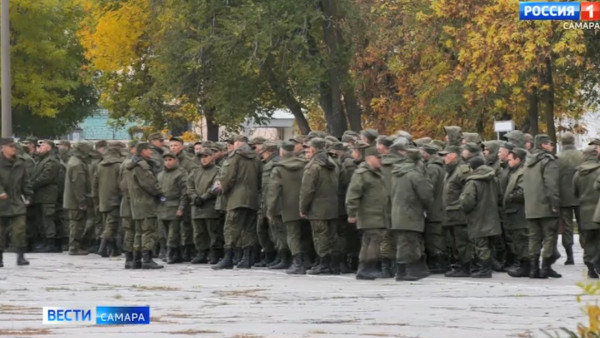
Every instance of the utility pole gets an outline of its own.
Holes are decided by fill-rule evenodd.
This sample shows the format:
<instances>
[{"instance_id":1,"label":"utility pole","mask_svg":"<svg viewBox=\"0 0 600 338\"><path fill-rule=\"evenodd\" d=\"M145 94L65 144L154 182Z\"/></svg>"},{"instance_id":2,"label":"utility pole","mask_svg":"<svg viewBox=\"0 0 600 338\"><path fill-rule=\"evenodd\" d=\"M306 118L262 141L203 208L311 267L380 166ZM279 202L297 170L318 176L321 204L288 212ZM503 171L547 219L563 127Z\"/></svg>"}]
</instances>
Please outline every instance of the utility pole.
<instances>
[{"instance_id":1,"label":"utility pole","mask_svg":"<svg viewBox=\"0 0 600 338\"><path fill-rule=\"evenodd\" d=\"M0 9L1 13L0 18L0 44L1 66L1 125L2 123L1 134L2 137L13 137L12 126L11 97L11 78L10 47L9 4L9 0L1 0L1 5Z\"/></svg>"}]
</instances>

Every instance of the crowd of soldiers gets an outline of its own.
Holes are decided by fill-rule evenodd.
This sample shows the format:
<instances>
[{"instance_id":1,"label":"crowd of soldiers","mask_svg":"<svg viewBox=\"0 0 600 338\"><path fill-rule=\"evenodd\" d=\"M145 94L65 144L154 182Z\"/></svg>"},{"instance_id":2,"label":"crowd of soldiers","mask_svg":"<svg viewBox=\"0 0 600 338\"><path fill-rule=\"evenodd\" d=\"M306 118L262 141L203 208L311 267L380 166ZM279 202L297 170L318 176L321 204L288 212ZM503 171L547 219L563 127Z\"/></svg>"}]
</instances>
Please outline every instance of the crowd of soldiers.
<instances>
[{"instance_id":1,"label":"crowd of soldiers","mask_svg":"<svg viewBox=\"0 0 600 338\"><path fill-rule=\"evenodd\" d=\"M11 138L0 138L0 267L7 238L17 254L17 265L28 265L24 252L67 252L71 255L125 256L125 269L163 269L156 257L167 263L212 264L213 270L258 267L286 270L286 274L325 274L356 273L356 279L394 278L399 281L415 281L434 273L452 277L491 278L493 272L507 272L511 277L558 278L562 276L551 267L560 257L556 244L560 231L567 258L565 264L573 264L573 233L575 217L589 277L597 279L600 268L600 139L595 139L582 151L575 149L573 134L562 134L562 150L557 156L550 136L541 134L534 137L516 130L505 134L502 141L482 141L478 134L462 132L460 127L446 126L446 140L415 139L405 130L388 137L372 129L346 132L340 139L319 131L280 142L237 135L220 142L205 141L187 145L176 136L167 140L158 132L149 136L148 141L76 143L29 139L20 144Z\"/></svg>"}]
</instances>

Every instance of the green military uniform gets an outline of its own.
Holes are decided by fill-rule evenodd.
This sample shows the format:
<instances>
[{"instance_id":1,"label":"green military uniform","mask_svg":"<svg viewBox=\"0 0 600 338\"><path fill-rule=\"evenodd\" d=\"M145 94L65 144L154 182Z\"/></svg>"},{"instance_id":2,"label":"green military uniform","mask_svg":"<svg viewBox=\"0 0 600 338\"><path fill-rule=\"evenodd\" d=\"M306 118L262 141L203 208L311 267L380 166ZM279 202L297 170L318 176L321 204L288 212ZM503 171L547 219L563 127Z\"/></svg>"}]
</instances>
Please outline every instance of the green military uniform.
<instances>
[{"instance_id":1,"label":"green military uniform","mask_svg":"<svg viewBox=\"0 0 600 338\"><path fill-rule=\"evenodd\" d=\"M132 162L131 156L123 161L119 168L119 173L118 177L119 185L119 190L122 196L119 211L119 215L121 219L121 227L123 231L123 239L122 248L125 254L126 259L125 266L126 269L130 269L134 267L133 256L133 246L135 234L134 225L132 220L131 205L131 201L128 188L131 178L131 171L128 169ZM134 144L130 144L130 148L136 145Z\"/></svg>"},{"instance_id":2,"label":"green military uniform","mask_svg":"<svg viewBox=\"0 0 600 338\"><path fill-rule=\"evenodd\" d=\"M286 228L286 237L287 245L293 257L293 266L286 272L292 274L305 274L304 266L306 251L306 243L310 236L307 236L303 229L308 229L308 225L303 222L300 216L299 205L299 192L301 188L303 170L308 160L304 158L291 155L281 159L280 161L274 164L271 174L266 199L266 207L267 215L274 217L279 213ZM287 144L290 155L294 147ZM286 150L286 144L282 145Z\"/></svg>"},{"instance_id":3,"label":"green military uniform","mask_svg":"<svg viewBox=\"0 0 600 338\"><path fill-rule=\"evenodd\" d=\"M427 176L433 187L434 191L434 201L427 213L424 237L429 269L433 273L445 273L448 269L448 262L442 225L443 217L443 196L444 178L445 174L443 158L437 155L437 147L430 145L426 145L425 150L430 153L430 157L426 164L426 170Z\"/></svg>"},{"instance_id":4,"label":"green military uniform","mask_svg":"<svg viewBox=\"0 0 600 338\"><path fill-rule=\"evenodd\" d=\"M66 162L63 162L55 152L58 164L59 164L57 173L55 180L57 187L57 197L55 217L55 223L57 231L57 241L62 251L68 250L69 234L69 223L68 212L63 207L63 201L66 172Z\"/></svg>"},{"instance_id":5,"label":"green military uniform","mask_svg":"<svg viewBox=\"0 0 600 338\"><path fill-rule=\"evenodd\" d=\"M94 189L98 194L98 210L101 216L103 224L103 230L101 234L102 240L98 253L105 257L112 253L116 255L115 245L115 241L118 231L120 214L121 194L119 186L119 177L120 167L123 160L119 147L112 147L107 150L98 166L96 176L92 177Z\"/></svg>"},{"instance_id":6,"label":"green military uniform","mask_svg":"<svg viewBox=\"0 0 600 338\"><path fill-rule=\"evenodd\" d=\"M26 170L24 161L17 157L7 158L2 154L0 154L0 195L7 194L6 199L0 200L0 267L3 267L2 254L6 247L5 241L7 237L8 233L10 233L11 244L17 249L17 265L28 265L29 263L24 257L24 253L26 246L26 205L30 201L33 194L28 174ZM9 138L4 138L0 140L0 148L14 146L13 140Z\"/></svg>"},{"instance_id":7,"label":"green military uniform","mask_svg":"<svg viewBox=\"0 0 600 338\"><path fill-rule=\"evenodd\" d=\"M509 251L508 244L505 237L504 232L492 239L492 248L493 264L495 265L495 269L501 271L508 261L513 259L513 254ZM499 158L498 152L502 144L500 141L494 140L483 142L484 148L489 154L485 156L486 165L490 167L495 171L496 181L498 184L498 190L501 195L500 182L499 180L502 169L502 163ZM501 222L502 220L502 212L501 203L498 206ZM498 203L502 202L501 196L499 194Z\"/></svg>"},{"instance_id":8,"label":"green military uniform","mask_svg":"<svg viewBox=\"0 0 600 338\"><path fill-rule=\"evenodd\" d=\"M335 162L329 157L325 151L319 150L314 154L304 170L300 192L300 211L311 223L315 251L320 258L320 264L309 272L313 274L334 273L339 273L339 249L337 245L337 238L336 221L339 216L338 208L339 168ZM325 140L318 138L311 140L311 145L316 149L325 149Z\"/></svg>"},{"instance_id":9,"label":"green military uniform","mask_svg":"<svg viewBox=\"0 0 600 338\"><path fill-rule=\"evenodd\" d=\"M411 154L403 163L395 165L392 174L391 199L391 229L394 231L397 249L396 258L397 263L396 280L415 280L424 277L428 274L424 258L425 252L423 234L425 227L425 216L426 210L430 209L434 201L433 186L419 168L418 158L419 150L415 149L407 149Z\"/></svg>"},{"instance_id":10,"label":"green military uniform","mask_svg":"<svg viewBox=\"0 0 600 338\"><path fill-rule=\"evenodd\" d=\"M31 183L34 193L32 202L35 209L37 225L40 227L39 232L44 238L44 245L36 251L43 252L60 252L60 243L57 242L57 230L55 221L56 211L56 206L58 195L58 190L56 178L59 172L60 164L51 150L40 156L39 161L33 170Z\"/></svg>"},{"instance_id":11,"label":"green military uniform","mask_svg":"<svg viewBox=\"0 0 600 338\"><path fill-rule=\"evenodd\" d=\"M479 157L475 157L469 160L470 165L474 170L466 179L464 188L459 198L459 202L466 215L469 238L473 244L475 256L480 260L481 265L479 271L471 274L471 277L491 277L492 259L491 251L492 247L492 241L494 237L500 235L502 231L498 209L498 199L499 193L494 168L484 165L484 159Z\"/></svg>"},{"instance_id":12,"label":"green military uniform","mask_svg":"<svg viewBox=\"0 0 600 338\"><path fill-rule=\"evenodd\" d=\"M188 178L187 185L189 198L192 205L192 215L194 230L194 239L197 252L201 255L209 251L208 261L212 264L216 264L223 248L223 229L220 222L220 213L215 210L215 205L217 196L213 189L213 185L218 176L220 168L214 164L197 167L192 170Z\"/></svg>"},{"instance_id":13,"label":"green military uniform","mask_svg":"<svg viewBox=\"0 0 600 338\"><path fill-rule=\"evenodd\" d=\"M565 264L574 264L573 257L573 218L579 218L579 200L574 196L573 177L577 168L583 161L583 156L581 152L574 147L574 136L570 133L565 133L562 138L562 150L557 156L557 160L559 171L560 187L560 218L562 225L562 244L567 254L567 260Z\"/></svg>"},{"instance_id":14,"label":"green military uniform","mask_svg":"<svg viewBox=\"0 0 600 338\"><path fill-rule=\"evenodd\" d=\"M165 199L159 205L157 211L159 239L162 243L161 246L166 245L169 250L167 254L167 263L173 263L178 261L179 255L178 248L182 245L180 232L183 216L177 216L178 211L183 213L189 205L187 190L187 173L178 164L169 169L165 167L157 176L158 183ZM176 156L169 153L164 155L164 157L171 156Z\"/></svg>"},{"instance_id":15,"label":"green military uniform","mask_svg":"<svg viewBox=\"0 0 600 338\"><path fill-rule=\"evenodd\" d=\"M45 234L39 233L38 226L36 218L37 218L35 207L34 205L27 206L26 223L26 234L28 246L32 246ZM30 154L19 144L15 146L17 146L17 157L24 161L25 169L28 175L28 177L33 178L33 172L35 168L36 164L36 160L34 159L35 153ZM37 140L33 141L30 141L37 145Z\"/></svg>"},{"instance_id":16,"label":"green military uniform","mask_svg":"<svg viewBox=\"0 0 600 338\"><path fill-rule=\"evenodd\" d=\"M528 221L529 237L530 277L545 277L552 273L551 266L556 259L555 253L557 239L558 221L560 206L559 183L559 169L555 156L540 147L543 142L550 142L548 135L536 135L536 150L528 157L523 178L526 217ZM542 270L539 269L540 250L542 259Z\"/></svg>"},{"instance_id":17,"label":"green military uniform","mask_svg":"<svg viewBox=\"0 0 600 338\"><path fill-rule=\"evenodd\" d=\"M192 223L191 208L191 204L186 204L180 224L180 245L187 249L184 256L189 256L183 258L187 259L191 259L192 250L195 246L194 231ZM196 163L193 157L182 150L176 155L178 160L178 166L186 172L186 176L190 174L194 168L198 167L199 164Z\"/></svg>"},{"instance_id":18,"label":"green military uniform","mask_svg":"<svg viewBox=\"0 0 600 338\"><path fill-rule=\"evenodd\" d=\"M137 145L138 155L134 156L126 169L130 170L131 174L130 179L127 180L131 206L132 219L134 223L134 241L133 246L135 267L148 268L161 268L162 266L155 263L152 259L152 253L158 236L157 217L157 212L159 204L164 198L150 161L145 159L140 156L142 149L149 145L141 143Z\"/></svg>"},{"instance_id":19,"label":"green military uniform","mask_svg":"<svg viewBox=\"0 0 600 338\"><path fill-rule=\"evenodd\" d=\"M97 249L100 241L103 230L103 221L101 212L99 210L99 198L97 188L93 185L93 181L98 175L98 170L99 164L102 160L102 154L95 150L91 150L90 155L91 160L88 165L89 175L91 187L90 194L90 198L92 205L87 214L86 226L84 232L84 240L88 242L88 246L91 248Z\"/></svg>"},{"instance_id":20,"label":"green military uniform","mask_svg":"<svg viewBox=\"0 0 600 338\"><path fill-rule=\"evenodd\" d=\"M361 248L361 236L355 224L349 224L347 221L347 213L345 201L348 186L354 173L358 166L356 162L349 156L345 155L338 159L338 164L340 167L340 172L338 204L338 208L339 216L337 224L337 229L338 245L340 250L343 255L347 255L341 259L348 258L346 259L352 263L351 269L355 268L356 263L358 259ZM342 261L342 269L347 271L346 262Z\"/></svg>"},{"instance_id":21,"label":"green military uniform","mask_svg":"<svg viewBox=\"0 0 600 338\"><path fill-rule=\"evenodd\" d=\"M514 253L515 257L519 262L519 268L517 272L513 272L509 271L509 275L516 277L525 277L529 276L529 258L528 247L529 243L528 236L528 225L525 214L524 197L524 183L523 178L525 167L526 149L518 148L512 151L514 156L520 155L522 158L519 167L509 169L508 181L504 188L502 204L503 209L504 221L503 225L506 233L506 237L510 239L509 243L511 252Z\"/></svg>"},{"instance_id":22,"label":"green military uniform","mask_svg":"<svg viewBox=\"0 0 600 338\"><path fill-rule=\"evenodd\" d=\"M280 263L281 259L282 250L287 250L287 244L281 243L287 239L281 235L286 233L282 231L283 225L281 218L280 211L274 213L271 223L269 221L266 212L266 200L268 192L268 187L272 170L274 166L279 160L278 154L272 153L268 160L264 161L262 169L261 207L258 213L257 221L257 235L258 241L264 253L264 260L258 263L254 266L262 267ZM277 252L279 260L274 259L274 252ZM277 238L276 234L280 234ZM290 258L286 255L286 259ZM286 252L282 254L288 254Z\"/></svg>"},{"instance_id":23,"label":"green military uniform","mask_svg":"<svg viewBox=\"0 0 600 338\"><path fill-rule=\"evenodd\" d=\"M348 217L357 219L356 226L362 233L361 247L359 255L359 269L357 273L357 279L372 279L376 278L377 266L379 259L379 251L384 232L390 226L390 200L389 187L385 185L385 181L382 173L380 169L373 169L366 163L362 163L354 173L349 184L345 202L347 210Z\"/></svg>"},{"instance_id":24,"label":"green military uniform","mask_svg":"<svg viewBox=\"0 0 600 338\"><path fill-rule=\"evenodd\" d=\"M393 232L387 229L384 233L380 248L380 254L382 262L382 276L384 272L389 272L388 277L393 277L391 269L396 257L396 245ZM396 153L390 153L382 155L382 165L381 170L387 187L392 187L392 174L393 166L404 161L406 158ZM389 217L391 217L391 208L390 213Z\"/></svg>"},{"instance_id":25,"label":"green military uniform","mask_svg":"<svg viewBox=\"0 0 600 338\"><path fill-rule=\"evenodd\" d=\"M225 256L214 268L219 269L232 267L232 248L237 247L243 247L243 256L237 268L250 268L252 264L251 257L252 248L257 244L256 226L257 222L256 213L260 206L259 194L261 183L261 163L257 155L245 142L232 152L221 169L220 180L223 195L227 202L226 208L227 212L224 226ZM246 141L245 137L237 137L238 142Z\"/></svg>"},{"instance_id":26,"label":"green military uniform","mask_svg":"<svg viewBox=\"0 0 600 338\"><path fill-rule=\"evenodd\" d=\"M574 194L579 203L580 221L579 220L580 236L584 237L582 238L583 250L583 258L584 262L588 268L588 276L592 278L598 278L597 269L600 265L600 223L594 221L594 215L600 196L600 191L595 188L595 182L600 182L600 164L597 158L597 153L594 148L586 149L585 160L582 164L578 166L573 180L574 184Z\"/></svg>"},{"instance_id":27,"label":"green military uniform","mask_svg":"<svg viewBox=\"0 0 600 338\"><path fill-rule=\"evenodd\" d=\"M69 254L74 255L86 255L87 251L83 250L82 243L87 216L87 212L92 206L90 199L91 185L88 168L89 154L91 150L91 145L84 143L79 143L74 150L73 155L67 164L65 179L65 185L63 197L63 208L68 211L69 217L69 227L70 231L69 242Z\"/></svg>"}]
</instances>

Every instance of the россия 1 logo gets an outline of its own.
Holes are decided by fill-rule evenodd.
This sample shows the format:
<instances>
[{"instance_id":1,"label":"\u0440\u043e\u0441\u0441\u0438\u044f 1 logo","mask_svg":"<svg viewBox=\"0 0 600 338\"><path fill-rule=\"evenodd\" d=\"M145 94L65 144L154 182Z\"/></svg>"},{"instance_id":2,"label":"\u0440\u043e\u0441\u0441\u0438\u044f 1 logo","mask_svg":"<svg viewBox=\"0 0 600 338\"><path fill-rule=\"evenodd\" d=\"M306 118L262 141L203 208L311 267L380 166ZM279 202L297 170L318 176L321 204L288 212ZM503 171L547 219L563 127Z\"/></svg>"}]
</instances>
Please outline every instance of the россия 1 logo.
<instances>
[{"instance_id":1,"label":"\u0440\u043e\u0441\u0441\u0438\u044f 1 logo","mask_svg":"<svg viewBox=\"0 0 600 338\"><path fill-rule=\"evenodd\" d=\"M520 20L569 20L576 21L580 20L585 21L596 21L600 20L600 2L519 2L519 14Z\"/></svg>"}]
</instances>

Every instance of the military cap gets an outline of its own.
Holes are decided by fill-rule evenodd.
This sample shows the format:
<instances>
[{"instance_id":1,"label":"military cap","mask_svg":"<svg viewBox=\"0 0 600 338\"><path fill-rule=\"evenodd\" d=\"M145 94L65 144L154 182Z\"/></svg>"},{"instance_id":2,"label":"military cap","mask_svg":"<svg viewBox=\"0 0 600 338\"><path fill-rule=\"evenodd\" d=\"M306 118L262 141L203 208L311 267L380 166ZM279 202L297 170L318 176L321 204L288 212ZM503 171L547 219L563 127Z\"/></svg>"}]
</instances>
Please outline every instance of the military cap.
<instances>
[{"instance_id":1,"label":"military cap","mask_svg":"<svg viewBox=\"0 0 600 338\"><path fill-rule=\"evenodd\" d=\"M272 141L268 141L264 143L263 147L262 152L277 152L278 150L278 144Z\"/></svg>"},{"instance_id":2,"label":"military cap","mask_svg":"<svg viewBox=\"0 0 600 338\"><path fill-rule=\"evenodd\" d=\"M105 140L100 140L95 143L95 149L102 148L106 148L108 146L108 142Z\"/></svg>"},{"instance_id":3,"label":"military cap","mask_svg":"<svg viewBox=\"0 0 600 338\"><path fill-rule=\"evenodd\" d=\"M207 148L211 148L215 147L215 142L208 140L207 141L201 142L199 143L203 146L201 147Z\"/></svg>"},{"instance_id":4,"label":"military cap","mask_svg":"<svg viewBox=\"0 0 600 338\"><path fill-rule=\"evenodd\" d=\"M478 133L464 132L463 135L464 140L468 143L470 143L469 142L478 144L482 142L482 140L479 134Z\"/></svg>"},{"instance_id":5,"label":"military cap","mask_svg":"<svg viewBox=\"0 0 600 338\"><path fill-rule=\"evenodd\" d=\"M25 144L36 144L37 146L38 138L31 136L27 137L23 142Z\"/></svg>"},{"instance_id":6,"label":"military cap","mask_svg":"<svg viewBox=\"0 0 600 338\"><path fill-rule=\"evenodd\" d=\"M365 149L365 153L364 155L365 157L372 156L381 157L381 155L377 150L375 147L369 147Z\"/></svg>"},{"instance_id":7,"label":"military cap","mask_svg":"<svg viewBox=\"0 0 600 338\"><path fill-rule=\"evenodd\" d=\"M504 141L500 143L500 148L505 148L509 150L510 151L516 147L516 145L510 142L509 142Z\"/></svg>"},{"instance_id":8,"label":"military cap","mask_svg":"<svg viewBox=\"0 0 600 338\"><path fill-rule=\"evenodd\" d=\"M469 167L473 169L476 169L485 164L485 159L481 156L472 156L468 161Z\"/></svg>"},{"instance_id":9,"label":"military cap","mask_svg":"<svg viewBox=\"0 0 600 338\"><path fill-rule=\"evenodd\" d=\"M526 156L527 158L528 153L526 149L516 147L509 151L511 152L508 153L512 154L518 158L522 160L525 160Z\"/></svg>"},{"instance_id":10,"label":"military cap","mask_svg":"<svg viewBox=\"0 0 600 338\"><path fill-rule=\"evenodd\" d=\"M0 146L14 146L16 142L15 142L13 138L8 137L6 138L0 138Z\"/></svg>"},{"instance_id":11,"label":"military cap","mask_svg":"<svg viewBox=\"0 0 600 338\"><path fill-rule=\"evenodd\" d=\"M582 150L584 151L582 152L585 159L594 159L597 157L598 153L595 146L588 146Z\"/></svg>"},{"instance_id":12,"label":"military cap","mask_svg":"<svg viewBox=\"0 0 600 338\"><path fill-rule=\"evenodd\" d=\"M141 155L141 152L146 149L152 149L150 144L147 142L139 142L136 146L136 153L139 155Z\"/></svg>"},{"instance_id":13,"label":"military cap","mask_svg":"<svg viewBox=\"0 0 600 338\"><path fill-rule=\"evenodd\" d=\"M232 144L234 143L233 136L226 136L222 141L228 144Z\"/></svg>"},{"instance_id":14,"label":"military cap","mask_svg":"<svg viewBox=\"0 0 600 338\"><path fill-rule=\"evenodd\" d=\"M371 147L371 145L367 143L360 141L359 141L355 143L352 148L355 149L362 150Z\"/></svg>"},{"instance_id":15,"label":"military cap","mask_svg":"<svg viewBox=\"0 0 600 338\"><path fill-rule=\"evenodd\" d=\"M318 137L314 137L316 138L311 139L309 143L309 146L320 150L324 149L326 145L326 141L322 138Z\"/></svg>"},{"instance_id":16,"label":"military cap","mask_svg":"<svg viewBox=\"0 0 600 338\"><path fill-rule=\"evenodd\" d=\"M56 146L54 142L53 141L48 139L43 139L45 140L41 140L37 143L40 144L45 143L49 145L53 148Z\"/></svg>"},{"instance_id":17,"label":"military cap","mask_svg":"<svg viewBox=\"0 0 600 338\"><path fill-rule=\"evenodd\" d=\"M364 136L370 141L375 141L376 139L379 135L377 131L373 129L369 128L361 131L360 134Z\"/></svg>"},{"instance_id":18,"label":"military cap","mask_svg":"<svg viewBox=\"0 0 600 338\"><path fill-rule=\"evenodd\" d=\"M220 151L226 151L227 149L227 143L223 142L218 142L215 144L215 148L219 150Z\"/></svg>"},{"instance_id":19,"label":"military cap","mask_svg":"<svg viewBox=\"0 0 600 338\"><path fill-rule=\"evenodd\" d=\"M471 142L467 142L463 147L463 149L465 149L469 151L470 153L475 154L482 151L481 146L476 143Z\"/></svg>"},{"instance_id":20,"label":"military cap","mask_svg":"<svg viewBox=\"0 0 600 338\"><path fill-rule=\"evenodd\" d=\"M390 147L390 149L395 150L405 150L409 147L411 146L411 141L404 137L399 137L395 139L393 143Z\"/></svg>"},{"instance_id":21,"label":"military cap","mask_svg":"<svg viewBox=\"0 0 600 338\"><path fill-rule=\"evenodd\" d=\"M359 138L359 136L360 136L358 132L351 130L347 130L345 131L344 131L343 135L345 135L350 136L355 138Z\"/></svg>"},{"instance_id":22,"label":"military cap","mask_svg":"<svg viewBox=\"0 0 600 338\"><path fill-rule=\"evenodd\" d=\"M535 140L534 144L536 149L540 149L542 144L551 143L553 143L550 137L546 134L540 134L536 135L534 140Z\"/></svg>"},{"instance_id":23,"label":"military cap","mask_svg":"<svg viewBox=\"0 0 600 338\"><path fill-rule=\"evenodd\" d=\"M303 135L299 135L293 138L290 138L288 141L295 143L297 143L301 144L305 142L306 138L307 137Z\"/></svg>"},{"instance_id":24,"label":"military cap","mask_svg":"<svg viewBox=\"0 0 600 338\"><path fill-rule=\"evenodd\" d=\"M328 133L321 131L311 131L307 136L308 139L311 139L317 137L322 138L324 139L327 135L328 137Z\"/></svg>"},{"instance_id":25,"label":"military cap","mask_svg":"<svg viewBox=\"0 0 600 338\"><path fill-rule=\"evenodd\" d=\"M138 140L132 140L128 142L128 148L130 149L136 147L139 142Z\"/></svg>"},{"instance_id":26,"label":"military cap","mask_svg":"<svg viewBox=\"0 0 600 338\"><path fill-rule=\"evenodd\" d=\"M264 144L267 140L265 138L258 136L256 137L255 137L248 142L249 145Z\"/></svg>"},{"instance_id":27,"label":"military cap","mask_svg":"<svg viewBox=\"0 0 600 338\"><path fill-rule=\"evenodd\" d=\"M588 144L589 145L600 145L600 140L599 138L595 138L591 140Z\"/></svg>"},{"instance_id":28,"label":"military cap","mask_svg":"<svg viewBox=\"0 0 600 338\"><path fill-rule=\"evenodd\" d=\"M443 149L446 145L446 143L440 140L433 140L432 139L431 144L433 144L439 148L439 149Z\"/></svg>"},{"instance_id":29,"label":"military cap","mask_svg":"<svg viewBox=\"0 0 600 338\"><path fill-rule=\"evenodd\" d=\"M288 152L293 152L295 148L295 143L290 141L283 141L281 144L281 148Z\"/></svg>"},{"instance_id":30,"label":"military cap","mask_svg":"<svg viewBox=\"0 0 600 338\"><path fill-rule=\"evenodd\" d=\"M525 146L526 140L526 136L520 131L518 130L514 130L507 133L502 137L516 147L524 148Z\"/></svg>"},{"instance_id":31,"label":"military cap","mask_svg":"<svg viewBox=\"0 0 600 338\"><path fill-rule=\"evenodd\" d=\"M237 135L233 137L233 141L236 142L243 142L247 143L248 142L248 138L244 135L240 135L242 134L238 135Z\"/></svg>"},{"instance_id":32,"label":"military cap","mask_svg":"<svg viewBox=\"0 0 600 338\"><path fill-rule=\"evenodd\" d=\"M377 139L377 143L382 145L386 147L390 147L393 143L394 142L394 138L389 136L384 135L380 135Z\"/></svg>"},{"instance_id":33,"label":"military cap","mask_svg":"<svg viewBox=\"0 0 600 338\"><path fill-rule=\"evenodd\" d=\"M90 143L86 142L79 142L75 147L75 149L84 155L88 155L93 151L92 146Z\"/></svg>"},{"instance_id":34,"label":"military cap","mask_svg":"<svg viewBox=\"0 0 600 338\"><path fill-rule=\"evenodd\" d=\"M455 126L444 126L444 129L447 135L448 139L448 144L452 146L457 146L461 144L463 137L463 135L461 127Z\"/></svg>"},{"instance_id":35,"label":"military cap","mask_svg":"<svg viewBox=\"0 0 600 338\"><path fill-rule=\"evenodd\" d=\"M565 132L561 137L561 144L564 145L573 145L575 142L575 136L570 132Z\"/></svg>"},{"instance_id":36,"label":"military cap","mask_svg":"<svg viewBox=\"0 0 600 338\"><path fill-rule=\"evenodd\" d=\"M177 156L174 153L170 152L166 152L161 156L164 158L168 157L175 158L176 160Z\"/></svg>"},{"instance_id":37,"label":"military cap","mask_svg":"<svg viewBox=\"0 0 600 338\"><path fill-rule=\"evenodd\" d=\"M169 140L169 142L177 142L181 144L184 144L183 140L181 138L177 137L171 137Z\"/></svg>"},{"instance_id":38,"label":"military cap","mask_svg":"<svg viewBox=\"0 0 600 338\"><path fill-rule=\"evenodd\" d=\"M431 143L432 139L429 137L424 137L414 140L414 142L417 146L421 147L427 144Z\"/></svg>"},{"instance_id":39,"label":"military cap","mask_svg":"<svg viewBox=\"0 0 600 338\"><path fill-rule=\"evenodd\" d=\"M197 157L206 156L211 156L215 153L210 149L206 148L203 148L201 151L196 154Z\"/></svg>"},{"instance_id":40,"label":"military cap","mask_svg":"<svg viewBox=\"0 0 600 338\"><path fill-rule=\"evenodd\" d=\"M161 133L153 133L149 135L148 140L148 141L159 140L163 140L163 142L165 138L164 137Z\"/></svg>"},{"instance_id":41,"label":"military cap","mask_svg":"<svg viewBox=\"0 0 600 338\"><path fill-rule=\"evenodd\" d=\"M69 147L71 147L71 145L70 141L66 140L60 140L58 143L58 145L63 145Z\"/></svg>"},{"instance_id":42,"label":"military cap","mask_svg":"<svg viewBox=\"0 0 600 338\"><path fill-rule=\"evenodd\" d=\"M409 140L410 141L412 141L412 136L409 132L402 130L400 130L395 133L396 137L403 137Z\"/></svg>"},{"instance_id":43,"label":"military cap","mask_svg":"<svg viewBox=\"0 0 600 338\"><path fill-rule=\"evenodd\" d=\"M347 147L341 142L337 142L335 143L334 143L330 146L329 150L334 151L347 151Z\"/></svg>"},{"instance_id":44,"label":"military cap","mask_svg":"<svg viewBox=\"0 0 600 338\"><path fill-rule=\"evenodd\" d=\"M335 137L331 135L329 135L325 137L325 140L331 143L339 142L339 140Z\"/></svg>"},{"instance_id":45,"label":"military cap","mask_svg":"<svg viewBox=\"0 0 600 338\"><path fill-rule=\"evenodd\" d=\"M437 153L440 155L444 156L450 153L460 154L461 153L461 149L459 146L453 145L448 145L445 149Z\"/></svg>"},{"instance_id":46,"label":"military cap","mask_svg":"<svg viewBox=\"0 0 600 338\"><path fill-rule=\"evenodd\" d=\"M125 144L124 144L121 142L109 142L108 144L108 148L111 149L121 149L125 148Z\"/></svg>"},{"instance_id":47,"label":"military cap","mask_svg":"<svg viewBox=\"0 0 600 338\"><path fill-rule=\"evenodd\" d=\"M438 146L432 143L429 143L422 146L422 149L429 154L436 154L440 151L440 147L439 149Z\"/></svg>"},{"instance_id":48,"label":"military cap","mask_svg":"<svg viewBox=\"0 0 600 338\"><path fill-rule=\"evenodd\" d=\"M350 134L345 134L341 136L341 141L345 143L355 143L358 139L359 138Z\"/></svg>"},{"instance_id":49,"label":"military cap","mask_svg":"<svg viewBox=\"0 0 600 338\"><path fill-rule=\"evenodd\" d=\"M421 157L421 153L419 148L413 147L408 147L410 148L406 148L407 157L415 161L420 159Z\"/></svg>"}]
</instances>

